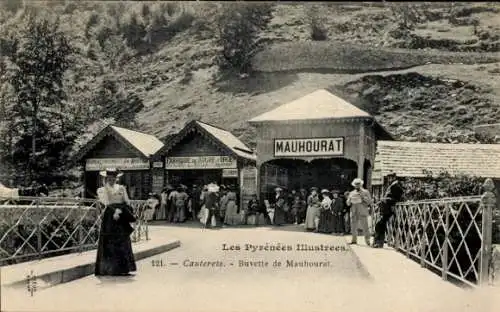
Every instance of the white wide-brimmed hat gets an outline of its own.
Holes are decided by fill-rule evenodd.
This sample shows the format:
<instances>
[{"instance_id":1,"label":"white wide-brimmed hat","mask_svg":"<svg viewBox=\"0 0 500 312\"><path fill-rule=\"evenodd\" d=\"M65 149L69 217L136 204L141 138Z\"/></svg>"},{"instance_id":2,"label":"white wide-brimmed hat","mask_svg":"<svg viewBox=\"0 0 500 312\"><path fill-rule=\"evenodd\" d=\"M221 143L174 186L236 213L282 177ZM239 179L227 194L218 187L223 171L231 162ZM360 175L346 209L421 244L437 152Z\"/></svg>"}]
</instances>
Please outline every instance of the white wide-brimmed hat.
<instances>
[{"instance_id":1,"label":"white wide-brimmed hat","mask_svg":"<svg viewBox=\"0 0 500 312\"><path fill-rule=\"evenodd\" d=\"M207 191L210 192L219 192L220 189L218 185L212 183L207 186Z\"/></svg>"},{"instance_id":2,"label":"white wide-brimmed hat","mask_svg":"<svg viewBox=\"0 0 500 312\"><path fill-rule=\"evenodd\" d=\"M123 173L119 171L115 168L109 168L105 170L100 172L100 175L103 177L111 176L120 177L124 174Z\"/></svg>"},{"instance_id":3,"label":"white wide-brimmed hat","mask_svg":"<svg viewBox=\"0 0 500 312\"><path fill-rule=\"evenodd\" d=\"M275 192L280 192L284 190L280 187L276 187L275 190Z\"/></svg>"},{"instance_id":4,"label":"white wide-brimmed hat","mask_svg":"<svg viewBox=\"0 0 500 312\"><path fill-rule=\"evenodd\" d=\"M362 187L364 183L362 179L358 178L354 179L352 182L352 186L361 185Z\"/></svg>"},{"instance_id":5,"label":"white wide-brimmed hat","mask_svg":"<svg viewBox=\"0 0 500 312\"><path fill-rule=\"evenodd\" d=\"M329 194L330 192L330 191L326 189L322 189L321 192L321 194Z\"/></svg>"}]
</instances>

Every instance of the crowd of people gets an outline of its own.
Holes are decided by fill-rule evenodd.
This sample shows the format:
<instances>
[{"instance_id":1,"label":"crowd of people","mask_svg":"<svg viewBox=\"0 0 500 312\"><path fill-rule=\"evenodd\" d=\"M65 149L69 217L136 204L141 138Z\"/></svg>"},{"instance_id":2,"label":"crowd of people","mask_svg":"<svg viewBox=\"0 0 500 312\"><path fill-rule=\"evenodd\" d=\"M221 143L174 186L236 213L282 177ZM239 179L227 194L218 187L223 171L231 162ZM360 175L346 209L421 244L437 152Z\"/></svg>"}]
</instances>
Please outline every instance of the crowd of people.
<instances>
[{"instance_id":1,"label":"crowd of people","mask_svg":"<svg viewBox=\"0 0 500 312\"><path fill-rule=\"evenodd\" d=\"M346 234L351 230L348 222L349 208L346 202L348 193L342 193L336 189L330 190L324 189L320 192L317 187L313 187L308 191L304 188L287 192L278 186L275 190L275 196L264 202L269 218L274 225L295 224L303 224L306 230L324 233Z\"/></svg>"},{"instance_id":2,"label":"crowd of people","mask_svg":"<svg viewBox=\"0 0 500 312\"><path fill-rule=\"evenodd\" d=\"M360 225L367 245L377 248L383 247L388 223L394 213L393 206L402 199L404 190L396 175L392 173L387 176L389 183L386 193L378 205L375 204L369 191L364 188L362 179L357 178L352 181L353 190L342 194L336 189L331 190L323 189L319 192L318 187L312 187L308 193L304 188L299 191L293 190L288 194L280 187L275 189L275 195L272 202L266 201L267 211L273 224L280 225L289 223L304 224L305 230L319 233L352 234L351 244L357 244L358 226ZM371 245L371 236L368 221L368 216L373 215L374 209L379 209L378 218L375 226L374 241Z\"/></svg>"},{"instance_id":3,"label":"crowd of people","mask_svg":"<svg viewBox=\"0 0 500 312\"><path fill-rule=\"evenodd\" d=\"M357 244L358 226L361 223L366 243L370 247L370 232L368 226L368 216L374 205L370 192L363 187L363 180L357 178L352 182L353 190L342 194L337 190L322 189L319 193L318 188L312 187L308 193L304 188L298 191L294 190L287 194L279 187L275 189L275 196L261 203L255 195L248 201L248 205L241 210L238 206L238 197L235 186L219 186L214 182L199 188L195 184L190 191L182 184L175 188L167 186L160 196L151 195L147 203L150 207L148 219L163 219L169 222L184 222L189 219L198 220L207 228L239 224L252 224L257 225L261 222L277 225L292 224L303 224L306 230L321 233L330 233L345 234L351 232L352 238L351 244ZM127 275L137 269L132 251L130 235L135 229L130 225L138 219L131 207L126 187L117 183L121 174L115 168L100 172L105 181L105 185L97 190L99 200L105 207L100 229L95 271L95 275ZM378 248L383 247L388 223L394 212L393 206L403 198L404 190L396 175L389 175L390 183L384 196L379 204L379 218L376 224L373 247Z\"/></svg>"},{"instance_id":4,"label":"crowd of people","mask_svg":"<svg viewBox=\"0 0 500 312\"><path fill-rule=\"evenodd\" d=\"M243 213L238 205L239 198L236 186L232 185L223 185L219 186L214 182L203 186L194 185L190 188L182 184L175 187L171 185L167 185L159 195L150 192L147 203L149 207L146 218L148 220L164 220L169 223L183 223L187 221L201 221L205 224L206 214L206 206L212 205L218 209L211 209L217 211L216 223L230 225L240 224ZM211 194L215 194L215 199Z\"/></svg>"},{"instance_id":5,"label":"crowd of people","mask_svg":"<svg viewBox=\"0 0 500 312\"><path fill-rule=\"evenodd\" d=\"M352 183L353 190L341 193L338 189L327 190L313 187L308 190L304 189L295 189L288 192L279 186L273 190L275 194L260 202L255 193L244 207L238 207L239 198L236 186L232 185L227 186L223 185L219 186L214 182L202 187L195 185L190 189L181 184L176 187L167 186L160 195L150 194L148 215L147 220L165 220L172 223L180 223L190 220L199 221L206 227L217 227L242 224L255 225L274 225L279 226L288 224L303 225L306 231L339 235L352 234L352 245L357 243L358 228L360 224L367 245L378 247L383 246L387 224L393 213L392 208L396 202L400 201L403 194L403 189L396 176L392 174L388 176L390 186L379 204L380 210L375 228L375 236L374 243L370 244L370 232L368 220L372 210L376 206L369 191L363 188L363 179L355 178Z\"/></svg>"}]
</instances>

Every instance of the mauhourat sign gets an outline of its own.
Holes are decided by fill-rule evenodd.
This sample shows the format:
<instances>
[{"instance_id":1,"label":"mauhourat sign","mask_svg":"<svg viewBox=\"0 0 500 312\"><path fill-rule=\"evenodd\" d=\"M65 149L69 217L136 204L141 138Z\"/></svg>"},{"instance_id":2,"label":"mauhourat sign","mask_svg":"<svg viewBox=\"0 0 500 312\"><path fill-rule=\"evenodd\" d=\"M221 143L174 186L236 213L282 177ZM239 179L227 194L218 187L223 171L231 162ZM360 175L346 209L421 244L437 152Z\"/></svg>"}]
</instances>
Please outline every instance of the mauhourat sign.
<instances>
[{"instance_id":1,"label":"mauhourat sign","mask_svg":"<svg viewBox=\"0 0 500 312\"><path fill-rule=\"evenodd\" d=\"M344 154L344 138L313 138L309 139L276 139L274 142L274 152L275 156L340 156Z\"/></svg>"},{"instance_id":2,"label":"mauhourat sign","mask_svg":"<svg viewBox=\"0 0 500 312\"><path fill-rule=\"evenodd\" d=\"M201 156L197 157L166 157L165 164L166 164L165 168L172 170L179 169L177 170L190 169L218 169L237 168L237 162L235 158L228 156Z\"/></svg>"},{"instance_id":3,"label":"mauhourat sign","mask_svg":"<svg viewBox=\"0 0 500 312\"><path fill-rule=\"evenodd\" d=\"M97 171L104 170L108 168L114 168L122 170L146 170L150 169L150 165L149 161L138 158L92 158L86 160L86 171Z\"/></svg>"}]
</instances>

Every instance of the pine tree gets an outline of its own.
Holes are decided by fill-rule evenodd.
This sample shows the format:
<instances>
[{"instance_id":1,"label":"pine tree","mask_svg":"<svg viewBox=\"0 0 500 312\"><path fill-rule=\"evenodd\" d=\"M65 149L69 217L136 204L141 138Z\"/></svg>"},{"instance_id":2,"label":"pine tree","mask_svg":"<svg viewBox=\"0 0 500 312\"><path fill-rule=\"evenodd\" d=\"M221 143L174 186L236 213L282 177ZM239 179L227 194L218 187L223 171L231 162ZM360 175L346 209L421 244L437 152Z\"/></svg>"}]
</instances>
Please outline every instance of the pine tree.
<instances>
[{"instance_id":1,"label":"pine tree","mask_svg":"<svg viewBox=\"0 0 500 312\"><path fill-rule=\"evenodd\" d=\"M46 19L30 15L25 21L24 27L19 34L19 44L12 56L12 61L15 66L11 73L9 81L13 88L15 96L15 102L10 111L9 130L12 139L11 152L13 166L18 173L28 173L28 183L38 179L48 183L64 165L64 156L70 149L76 135L77 125L71 124L64 112L64 102L66 98L64 82L64 75L70 64L70 57L73 50L64 33L60 31L58 21L52 22Z\"/></svg>"}]
</instances>

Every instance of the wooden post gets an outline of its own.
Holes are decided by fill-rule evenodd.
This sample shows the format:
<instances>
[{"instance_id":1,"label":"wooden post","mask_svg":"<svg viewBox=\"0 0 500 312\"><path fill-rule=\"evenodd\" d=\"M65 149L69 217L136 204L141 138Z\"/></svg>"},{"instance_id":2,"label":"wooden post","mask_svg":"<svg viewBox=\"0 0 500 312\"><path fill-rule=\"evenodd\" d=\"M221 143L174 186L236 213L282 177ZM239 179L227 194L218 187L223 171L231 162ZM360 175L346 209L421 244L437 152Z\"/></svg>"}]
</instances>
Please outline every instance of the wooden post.
<instances>
[{"instance_id":1,"label":"wooden post","mask_svg":"<svg viewBox=\"0 0 500 312\"><path fill-rule=\"evenodd\" d=\"M359 151L358 158L358 166L357 177L363 180L364 180L364 172L365 152L365 127L364 122L360 122L359 135L359 142L358 153Z\"/></svg>"},{"instance_id":2,"label":"wooden post","mask_svg":"<svg viewBox=\"0 0 500 312\"><path fill-rule=\"evenodd\" d=\"M257 193L258 202L262 204L264 203L264 199L262 197L262 189L261 191L262 185L262 180L261 182L262 177L261 174L262 164L257 161L256 167L257 169L257 189L256 193Z\"/></svg>"},{"instance_id":3,"label":"wooden post","mask_svg":"<svg viewBox=\"0 0 500 312\"><path fill-rule=\"evenodd\" d=\"M492 257L492 232L493 220L492 215L496 205L496 197L494 193L495 186L491 178L487 178L483 184L484 192L481 198L482 220L482 242L481 249L479 285L487 285L489 281L490 271L490 261Z\"/></svg>"}]
</instances>

